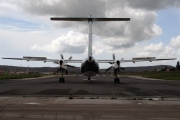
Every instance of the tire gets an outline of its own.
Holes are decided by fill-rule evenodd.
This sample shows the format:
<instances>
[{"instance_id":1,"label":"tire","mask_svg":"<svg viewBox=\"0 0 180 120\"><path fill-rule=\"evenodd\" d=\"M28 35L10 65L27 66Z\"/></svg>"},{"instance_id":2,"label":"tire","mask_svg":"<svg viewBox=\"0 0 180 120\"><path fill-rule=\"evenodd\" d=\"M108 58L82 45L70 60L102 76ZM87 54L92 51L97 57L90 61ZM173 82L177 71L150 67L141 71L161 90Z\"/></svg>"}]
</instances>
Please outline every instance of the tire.
<instances>
[{"instance_id":1,"label":"tire","mask_svg":"<svg viewBox=\"0 0 180 120\"><path fill-rule=\"evenodd\" d=\"M114 78L114 84L119 84L120 82L119 78Z\"/></svg>"},{"instance_id":2,"label":"tire","mask_svg":"<svg viewBox=\"0 0 180 120\"><path fill-rule=\"evenodd\" d=\"M61 77L60 79L59 77L59 83L63 82L62 81Z\"/></svg>"},{"instance_id":3,"label":"tire","mask_svg":"<svg viewBox=\"0 0 180 120\"><path fill-rule=\"evenodd\" d=\"M120 79L118 77L117 79L117 83L119 84L120 83Z\"/></svg>"},{"instance_id":4,"label":"tire","mask_svg":"<svg viewBox=\"0 0 180 120\"><path fill-rule=\"evenodd\" d=\"M116 84L116 78L114 78L114 84Z\"/></svg>"},{"instance_id":5,"label":"tire","mask_svg":"<svg viewBox=\"0 0 180 120\"><path fill-rule=\"evenodd\" d=\"M62 83L65 83L65 79L63 77L62 79Z\"/></svg>"}]
</instances>

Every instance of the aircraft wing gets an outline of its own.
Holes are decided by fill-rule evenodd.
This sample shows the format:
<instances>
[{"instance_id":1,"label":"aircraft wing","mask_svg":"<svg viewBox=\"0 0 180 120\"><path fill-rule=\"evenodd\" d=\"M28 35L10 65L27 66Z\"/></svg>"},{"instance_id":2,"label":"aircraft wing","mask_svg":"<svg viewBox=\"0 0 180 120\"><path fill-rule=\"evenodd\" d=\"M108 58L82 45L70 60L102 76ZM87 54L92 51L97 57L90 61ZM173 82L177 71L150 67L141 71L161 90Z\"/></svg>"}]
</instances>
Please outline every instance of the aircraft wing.
<instances>
[{"instance_id":1,"label":"aircraft wing","mask_svg":"<svg viewBox=\"0 0 180 120\"><path fill-rule=\"evenodd\" d=\"M65 60L66 63L82 63L82 60Z\"/></svg>"},{"instance_id":2,"label":"aircraft wing","mask_svg":"<svg viewBox=\"0 0 180 120\"><path fill-rule=\"evenodd\" d=\"M114 62L114 60L97 60L98 63L110 63Z\"/></svg>"},{"instance_id":3,"label":"aircraft wing","mask_svg":"<svg viewBox=\"0 0 180 120\"><path fill-rule=\"evenodd\" d=\"M56 64L59 64L59 61L61 60L57 59L48 59L45 57L37 57L23 56L23 58L8 58L4 57L1 59L5 59L16 60L20 60L33 61L39 61L48 62L52 62ZM67 63L82 63L82 60L63 60Z\"/></svg>"},{"instance_id":4,"label":"aircraft wing","mask_svg":"<svg viewBox=\"0 0 180 120\"><path fill-rule=\"evenodd\" d=\"M4 57L1 59L5 59L18 60L25 60L27 59L21 58L4 58Z\"/></svg>"},{"instance_id":5,"label":"aircraft wing","mask_svg":"<svg viewBox=\"0 0 180 120\"><path fill-rule=\"evenodd\" d=\"M178 58L171 58L167 59L155 59L149 60L151 59L146 59L142 60L144 59L140 60L120 60L121 63L128 62L134 62L132 63L139 62L143 62L147 61L152 62L153 61L157 61L170 60L176 60Z\"/></svg>"},{"instance_id":6,"label":"aircraft wing","mask_svg":"<svg viewBox=\"0 0 180 120\"><path fill-rule=\"evenodd\" d=\"M17 60L21 60L34 61L43 61L48 59L45 57L29 57L25 56L22 58L8 58L2 57L2 59L6 59Z\"/></svg>"},{"instance_id":7,"label":"aircraft wing","mask_svg":"<svg viewBox=\"0 0 180 120\"><path fill-rule=\"evenodd\" d=\"M170 58L160 59L156 59L156 57L140 57L138 58L132 58L132 60L120 60L121 63L126 62L133 62L133 63L137 62L150 61L148 62L157 61L170 60L175 60L178 58Z\"/></svg>"},{"instance_id":8,"label":"aircraft wing","mask_svg":"<svg viewBox=\"0 0 180 120\"><path fill-rule=\"evenodd\" d=\"M46 62L52 62L56 64L60 64L59 63L60 60L56 59L47 59L43 61ZM64 60L66 64L67 63L82 63L82 60Z\"/></svg>"},{"instance_id":9,"label":"aircraft wing","mask_svg":"<svg viewBox=\"0 0 180 120\"><path fill-rule=\"evenodd\" d=\"M157 61L170 60L175 60L178 58L170 58L160 59L156 59L156 57L143 57L139 58L132 58L132 60L123 60L125 59L119 60L121 64L122 63L127 62L131 62L136 63L134 62L139 62L150 61L148 62ZM113 60L97 60L98 63L112 63L115 61Z\"/></svg>"}]
</instances>

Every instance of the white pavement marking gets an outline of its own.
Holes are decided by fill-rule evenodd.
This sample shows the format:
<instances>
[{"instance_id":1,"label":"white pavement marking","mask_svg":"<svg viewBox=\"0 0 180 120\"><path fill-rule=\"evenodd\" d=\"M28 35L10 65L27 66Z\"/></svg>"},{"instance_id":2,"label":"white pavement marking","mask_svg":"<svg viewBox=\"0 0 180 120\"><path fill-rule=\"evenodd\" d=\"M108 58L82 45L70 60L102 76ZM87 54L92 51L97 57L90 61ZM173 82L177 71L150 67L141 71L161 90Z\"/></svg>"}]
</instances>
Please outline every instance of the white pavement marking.
<instances>
[{"instance_id":1,"label":"white pavement marking","mask_svg":"<svg viewBox=\"0 0 180 120\"><path fill-rule=\"evenodd\" d=\"M125 77L135 78L143 80L155 80L158 81L156 80L162 81L166 81L163 79L157 79L151 78L147 78L140 76L126 76L125 74ZM175 79L174 81L176 81ZM171 79L171 81L172 81L172 80Z\"/></svg>"},{"instance_id":2,"label":"white pavement marking","mask_svg":"<svg viewBox=\"0 0 180 120\"><path fill-rule=\"evenodd\" d=\"M160 100L144 100L146 99L140 100L131 100L120 98L113 99L109 98L104 98L90 99L94 97L85 98L84 96L84 99L80 98L79 99L74 97L73 99L68 99L68 97L8 97L8 99L7 99L4 97L0 97L0 99L2 99L5 101L1 101L0 104L0 105L5 104L22 104L37 105L42 104L40 105L49 104L148 104L165 105L180 105L180 98L175 98L164 100L158 99ZM34 102L31 102L32 101Z\"/></svg>"},{"instance_id":3,"label":"white pavement marking","mask_svg":"<svg viewBox=\"0 0 180 120\"><path fill-rule=\"evenodd\" d=\"M36 105L41 103L31 102L29 103L23 103L25 104Z\"/></svg>"}]
</instances>

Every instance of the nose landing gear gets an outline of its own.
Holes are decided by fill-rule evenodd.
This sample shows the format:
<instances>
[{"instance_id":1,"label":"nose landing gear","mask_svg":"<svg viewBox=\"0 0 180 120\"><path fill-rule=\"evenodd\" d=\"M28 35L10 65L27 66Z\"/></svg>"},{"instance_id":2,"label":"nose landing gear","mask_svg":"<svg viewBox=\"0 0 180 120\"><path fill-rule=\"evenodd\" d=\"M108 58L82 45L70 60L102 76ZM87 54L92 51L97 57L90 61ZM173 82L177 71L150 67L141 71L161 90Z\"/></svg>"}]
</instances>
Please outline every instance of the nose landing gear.
<instances>
[{"instance_id":1,"label":"nose landing gear","mask_svg":"<svg viewBox=\"0 0 180 120\"><path fill-rule=\"evenodd\" d=\"M91 78L89 76L88 78L88 82L91 82Z\"/></svg>"}]
</instances>

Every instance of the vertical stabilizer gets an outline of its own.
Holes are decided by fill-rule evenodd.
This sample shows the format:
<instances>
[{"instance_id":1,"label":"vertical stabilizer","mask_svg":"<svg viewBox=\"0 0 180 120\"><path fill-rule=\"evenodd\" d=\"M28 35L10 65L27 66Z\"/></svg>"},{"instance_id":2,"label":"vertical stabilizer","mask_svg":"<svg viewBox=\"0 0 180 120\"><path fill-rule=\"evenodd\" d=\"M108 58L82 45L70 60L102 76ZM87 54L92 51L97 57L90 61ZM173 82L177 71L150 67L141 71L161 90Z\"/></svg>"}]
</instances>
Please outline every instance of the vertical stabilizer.
<instances>
[{"instance_id":1,"label":"vertical stabilizer","mask_svg":"<svg viewBox=\"0 0 180 120\"><path fill-rule=\"evenodd\" d=\"M88 57L92 57L92 21L89 21L89 35L88 48Z\"/></svg>"}]
</instances>

